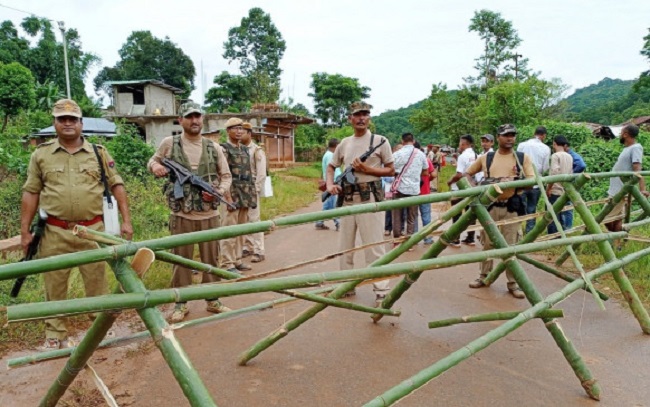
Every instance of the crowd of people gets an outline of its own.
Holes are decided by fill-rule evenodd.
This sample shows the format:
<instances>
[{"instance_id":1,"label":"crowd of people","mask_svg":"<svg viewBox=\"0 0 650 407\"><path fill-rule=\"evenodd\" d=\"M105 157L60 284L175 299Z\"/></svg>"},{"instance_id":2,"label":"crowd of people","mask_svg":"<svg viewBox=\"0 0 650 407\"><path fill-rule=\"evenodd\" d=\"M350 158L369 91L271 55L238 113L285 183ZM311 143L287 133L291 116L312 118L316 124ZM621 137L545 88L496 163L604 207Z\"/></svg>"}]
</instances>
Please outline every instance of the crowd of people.
<instances>
[{"instance_id":1,"label":"crowd of people","mask_svg":"<svg viewBox=\"0 0 650 407\"><path fill-rule=\"evenodd\" d=\"M234 117L225 122L226 141L219 144L202 136L203 112L200 105L189 102L181 105L179 120L183 133L164 138L146 166L157 177L168 177L164 192L170 211L169 228L172 235L260 221L260 197L267 171L264 149L253 141L251 124ZM100 231L104 230L103 202L110 193L117 202L122 219L120 234L129 241L133 234L126 190L112 158L106 149L82 138L83 120L78 103L64 98L54 105L52 114L57 137L39 146L31 156L21 204L21 243L26 253L33 239L30 225L39 207L47 213L47 223L37 251L40 258L92 249L96 245L71 234L76 224ZM332 196L323 202L322 210L392 199L400 199L438 192L439 172L446 162L439 146L429 144L425 151L411 133L402 134L401 143L391 147L387 139L370 131L371 105L356 101L350 106L348 120L354 133L342 140L330 139L323 160L323 189ZM461 135L455 173L447 182L452 191L457 190L456 183L464 176L473 184L498 182L544 175L580 173L586 170L585 162L571 147L566 137L559 135L553 139L553 155L544 142L548 131L539 126L532 138L515 146L517 130L511 123L498 127L496 137L490 134L479 136L481 148L476 150L474 136ZM431 223L431 204L424 204L386 212L356 214L333 220L339 239L340 269L354 269L354 249L358 236L364 246L365 265L369 265L385 254L384 237L392 234L394 239L417 232L420 216L423 227ZM198 248L201 262L238 274L253 269L244 259L256 264L265 260L263 232L251 235L199 243ZM490 216L497 222L536 212L542 191L534 187L522 190L506 188L488 208ZM641 171L643 147L635 141L640 129L629 124L622 130L620 141L624 146L613 171ZM87 296L107 294L105 266L102 262L79 266ZM44 273L46 301L66 299L70 268ZM52 318L45 321L46 328L44 350L67 346L68 332L64 319ZM212 186L212 193L188 182L180 187L164 163L164 159L173 161ZM171 284L174 289L192 284L195 271L175 264ZM520 224L515 222L498 226L509 245L516 243L522 232ZM485 287L483 279L492 269L492 260L481 262L478 279L468 284L472 288ZM170 318L171 322L181 322L190 311L186 303L177 302ZM372 282L377 303L384 299L389 289L389 280ZM206 310L215 313L230 311L218 298L206 299ZM508 293L517 298L525 298L510 272L506 271ZM562 184L548 184L545 192L553 203L563 194ZM474 232L468 231L464 240L450 241L450 247L476 246ZM188 259L194 259L194 244L173 248L173 253ZM337 183L342 169L352 168L355 182ZM609 197L616 195L624 185L619 178L610 178ZM572 228L572 211L564 211L560 217L562 229ZM203 284L218 281L218 277L210 273L200 273ZM478 238L485 251L493 245L482 231ZM607 226L612 230L621 230L621 221L615 221ZM322 221L315 224L316 230L328 230L328 226ZM613 215L624 211L623 203L615 208ZM647 196L645 184L641 178L639 188ZM430 235L422 243L433 244ZM552 224L547 231L553 234L556 230ZM526 223L526 232L535 224ZM218 195L229 205L220 204Z\"/></svg>"}]
</instances>

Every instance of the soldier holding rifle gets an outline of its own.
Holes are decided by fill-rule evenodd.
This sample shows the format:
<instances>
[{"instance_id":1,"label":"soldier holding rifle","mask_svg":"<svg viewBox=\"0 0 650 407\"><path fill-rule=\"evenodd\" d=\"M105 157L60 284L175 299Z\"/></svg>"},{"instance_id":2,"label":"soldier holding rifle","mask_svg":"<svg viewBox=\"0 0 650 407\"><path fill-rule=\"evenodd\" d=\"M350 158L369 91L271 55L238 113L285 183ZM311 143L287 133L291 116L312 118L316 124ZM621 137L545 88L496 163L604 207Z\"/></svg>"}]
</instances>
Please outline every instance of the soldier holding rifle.
<instances>
[{"instance_id":1,"label":"soldier holding rifle","mask_svg":"<svg viewBox=\"0 0 650 407\"><path fill-rule=\"evenodd\" d=\"M393 157L390 146L383 136L372 134L369 130L371 105L363 102L356 102L351 105L348 119L354 130L354 134L343 139L336 149L327 169L327 192L333 195L342 194L343 200L339 199L343 206L374 202L383 200L383 189L381 183L381 177L394 175ZM383 241L383 213L368 213L348 216L341 219L340 250L344 251L355 247L356 234L358 230L363 246ZM335 169L344 164L346 168L353 168L356 184L344 183L343 188L334 182ZM376 245L365 249L365 260L368 265L383 255L385 251L384 245ZM383 299L389 287L387 280L374 283L374 289L378 302ZM340 266L342 270L354 268L353 253L348 253L341 257ZM374 149L365 161L360 160L360 156Z\"/></svg>"},{"instance_id":2,"label":"soldier holding rifle","mask_svg":"<svg viewBox=\"0 0 650 407\"><path fill-rule=\"evenodd\" d=\"M180 107L180 123L184 132L180 135L165 137L153 157L149 160L148 168L157 178L169 175L169 170L162 163L164 158L174 161L212 185L217 194L223 195L230 187L232 177L227 161L220 147L212 141L201 136L203 121L203 112L199 104L188 102ZM171 177L165 189L165 193L171 212L169 226L172 235L217 228L219 224L219 215L217 210L219 202L216 197L190 182L185 182L182 186L182 196L179 200L174 191L176 180ZM217 267L219 255L219 241L214 241L198 243L201 262ZM192 270L179 265L173 266L172 288L183 287L192 285ZM183 320L189 311L186 302L178 302L175 307L170 320L175 323ZM206 300L206 310L215 313L230 311L216 298ZM173 248L172 253L193 260L194 244ZM213 274L202 272L202 283L216 282L220 279Z\"/></svg>"}]
</instances>

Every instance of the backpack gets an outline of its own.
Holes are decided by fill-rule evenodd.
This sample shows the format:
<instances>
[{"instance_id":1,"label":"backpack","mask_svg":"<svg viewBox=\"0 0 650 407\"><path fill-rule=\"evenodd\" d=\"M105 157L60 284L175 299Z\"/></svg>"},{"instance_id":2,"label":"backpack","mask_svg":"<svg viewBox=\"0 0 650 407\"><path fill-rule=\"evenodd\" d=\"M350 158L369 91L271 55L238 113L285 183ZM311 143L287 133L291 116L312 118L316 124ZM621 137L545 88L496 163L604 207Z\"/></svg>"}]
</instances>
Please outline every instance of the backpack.
<instances>
[{"instance_id":1,"label":"backpack","mask_svg":"<svg viewBox=\"0 0 650 407\"><path fill-rule=\"evenodd\" d=\"M519 179L523 179L524 172L522 167L524 160L524 152L515 152L516 157L517 177ZM490 178L490 169L496 152L488 152L486 158L486 179Z\"/></svg>"}]
</instances>

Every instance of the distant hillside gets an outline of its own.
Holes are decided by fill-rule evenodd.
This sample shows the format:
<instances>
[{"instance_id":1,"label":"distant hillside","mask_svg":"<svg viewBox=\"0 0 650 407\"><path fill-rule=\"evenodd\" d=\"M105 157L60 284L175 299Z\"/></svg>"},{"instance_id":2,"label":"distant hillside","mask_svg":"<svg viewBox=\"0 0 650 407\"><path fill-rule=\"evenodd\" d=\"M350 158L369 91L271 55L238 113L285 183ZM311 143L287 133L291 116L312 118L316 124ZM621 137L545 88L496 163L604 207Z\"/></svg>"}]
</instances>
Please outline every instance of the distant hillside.
<instances>
[{"instance_id":1,"label":"distant hillside","mask_svg":"<svg viewBox=\"0 0 650 407\"><path fill-rule=\"evenodd\" d=\"M621 103L630 93L636 80L626 80L605 78L599 82L577 90L570 96L566 100L568 105L567 114L567 118L577 121L591 122L605 124L614 124L618 123L620 119L619 114L629 106L621 105Z\"/></svg>"},{"instance_id":2,"label":"distant hillside","mask_svg":"<svg viewBox=\"0 0 650 407\"><path fill-rule=\"evenodd\" d=\"M376 127L376 132L387 137L392 144L401 140L401 134L408 132L413 133L418 141L424 145L435 142L437 138L435 133L416 133L409 119L415 110L420 109L424 101L422 100L406 107L387 111L377 116L372 119Z\"/></svg>"}]
</instances>

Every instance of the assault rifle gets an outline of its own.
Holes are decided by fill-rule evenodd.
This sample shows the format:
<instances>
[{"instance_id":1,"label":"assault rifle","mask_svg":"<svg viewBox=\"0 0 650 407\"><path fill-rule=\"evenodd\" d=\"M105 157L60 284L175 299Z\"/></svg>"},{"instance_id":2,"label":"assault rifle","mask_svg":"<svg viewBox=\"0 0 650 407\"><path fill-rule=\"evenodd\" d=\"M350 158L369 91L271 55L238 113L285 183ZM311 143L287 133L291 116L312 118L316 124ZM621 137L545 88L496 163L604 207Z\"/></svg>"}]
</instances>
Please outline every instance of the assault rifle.
<instances>
[{"instance_id":1,"label":"assault rifle","mask_svg":"<svg viewBox=\"0 0 650 407\"><path fill-rule=\"evenodd\" d=\"M357 178L354 174L354 168L350 165L334 180L334 184L339 186L342 190L345 184L356 184ZM386 142L385 137L380 143L374 146L370 146L368 150L362 154L359 158L360 162L365 162L376 150ZM321 195L322 202L326 201L332 195L327 190ZM340 206L338 202L336 206Z\"/></svg>"},{"instance_id":2,"label":"assault rifle","mask_svg":"<svg viewBox=\"0 0 650 407\"><path fill-rule=\"evenodd\" d=\"M226 200L224 196L216 191L214 189L211 184L202 179L183 166L172 160L164 158L160 161L170 172L174 181L174 185L173 189L174 193L174 198L177 200L184 198L183 185L187 182L197 187L202 191L207 193L222 202L230 208L236 210L237 208L234 204Z\"/></svg>"},{"instance_id":3,"label":"assault rifle","mask_svg":"<svg viewBox=\"0 0 650 407\"><path fill-rule=\"evenodd\" d=\"M20 260L22 262L32 260L36 254L41 238L43 235L48 215L43 209L39 208L37 217L30 227L30 232L33 233L33 238L30 244L29 244L27 252L24 258ZM24 282L26 281L26 277L19 277L14 283L10 293L10 298L17 298Z\"/></svg>"}]
</instances>

